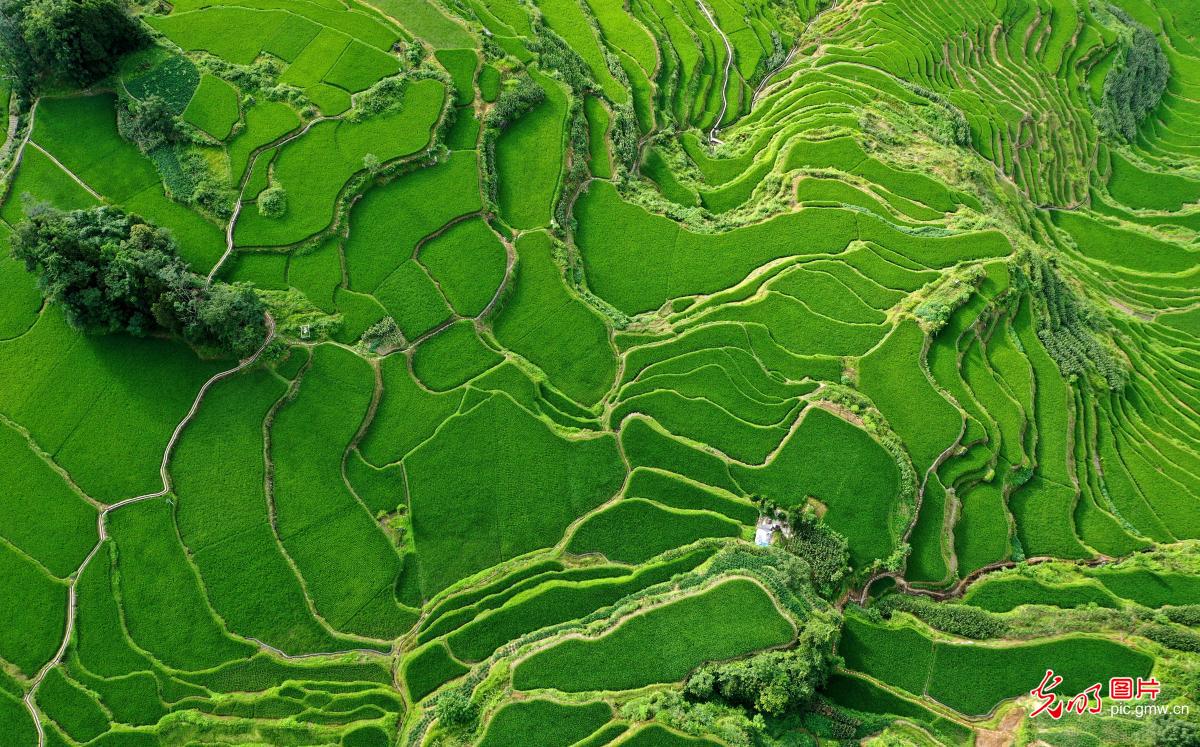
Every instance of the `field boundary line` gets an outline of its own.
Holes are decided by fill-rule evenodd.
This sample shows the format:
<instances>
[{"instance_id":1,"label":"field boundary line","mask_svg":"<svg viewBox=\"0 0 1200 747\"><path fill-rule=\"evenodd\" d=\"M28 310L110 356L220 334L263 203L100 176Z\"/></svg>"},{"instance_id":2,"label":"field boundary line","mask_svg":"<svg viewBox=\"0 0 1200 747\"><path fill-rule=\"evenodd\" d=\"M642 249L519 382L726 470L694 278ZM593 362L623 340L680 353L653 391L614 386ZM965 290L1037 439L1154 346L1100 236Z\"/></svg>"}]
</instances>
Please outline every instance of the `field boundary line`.
<instances>
[{"instance_id":1,"label":"field boundary line","mask_svg":"<svg viewBox=\"0 0 1200 747\"><path fill-rule=\"evenodd\" d=\"M45 733L37 707L34 701L38 688L51 669L60 664L72 638L77 604L77 584L87 566L108 538L105 522L108 513L129 504L167 495L171 487L168 466L171 453L181 433L195 415L205 395L212 385L255 364L275 337L275 321L268 313L265 317L268 332L259 347L252 355L238 363L235 367L218 372L209 378L198 391L189 410L178 424L164 449L160 472L164 487L159 491L130 498L109 505L97 514L98 530L98 540L76 570L69 576L67 616L63 638L57 652L38 672L22 699L33 720L38 736L37 747L45 747Z\"/></svg>"}]
</instances>

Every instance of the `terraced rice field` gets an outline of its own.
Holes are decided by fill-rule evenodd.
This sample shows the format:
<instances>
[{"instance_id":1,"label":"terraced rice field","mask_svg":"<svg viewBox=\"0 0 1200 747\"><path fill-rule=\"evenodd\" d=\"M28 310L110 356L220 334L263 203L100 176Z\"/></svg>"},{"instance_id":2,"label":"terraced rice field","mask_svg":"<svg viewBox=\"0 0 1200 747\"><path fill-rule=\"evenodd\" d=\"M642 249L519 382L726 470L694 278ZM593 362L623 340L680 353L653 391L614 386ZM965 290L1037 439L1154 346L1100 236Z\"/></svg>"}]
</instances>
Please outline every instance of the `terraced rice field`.
<instances>
[{"instance_id":1,"label":"terraced rice field","mask_svg":"<svg viewBox=\"0 0 1200 747\"><path fill-rule=\"evenodd\" d=\"M145 37L91 81L5 70L8 124L0 156L0 618L0 744L43 747L262 744L360 747L766 745L1197 745L1200 734L1200 12L1185 0L631 0L179 0L122 9ZM39 215L104 207L136 214L171 234L198 295L240 283L263 308L266 336L240 361L188 343L187 298L173 298L140 323L81 332L59 286L19 259ZM1099 682L1100 714L1035 715L1032 691L1050 669L1064 701ZM1143 718L1113 710L1112 677L1155 679L1162 713ZM170 278L137 286L123 259L106 275L61 263L92 291L150 295ZM88 252L115 258L150 240L134 233ZM40 21L66 35L63 17Z\"/></svg>"}]
</instances>

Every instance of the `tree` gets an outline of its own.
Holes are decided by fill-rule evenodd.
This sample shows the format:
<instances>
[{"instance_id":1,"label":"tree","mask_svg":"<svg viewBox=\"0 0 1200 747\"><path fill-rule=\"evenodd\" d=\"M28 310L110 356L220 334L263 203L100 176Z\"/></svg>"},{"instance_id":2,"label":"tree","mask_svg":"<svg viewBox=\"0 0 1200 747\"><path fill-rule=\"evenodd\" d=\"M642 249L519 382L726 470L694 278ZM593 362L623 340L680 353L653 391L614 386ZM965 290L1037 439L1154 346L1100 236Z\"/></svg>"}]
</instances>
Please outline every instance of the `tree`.
<instances>
[{"instance_id":1,"label":"tree","mask_svg":"<svg viewBox=\"0 0 1200 747\"><path fill-rule=\"evenodd\" d=\"M0 65L13 80L17 91L24 95L31 95L48 83L60 82L85 87L109 74L121 56L143 45L148 38L121 0L3 0L0 4Z\"/></svg>"},{"instance_id":2,"label":"tree","mask_svg":"<svg viewBox=\"0 0 1200 747\"><path fill-rule=\"evenodd\" d=\"M276 185L263 191L257 199L259 213L265 217L274 218L282 217L286 211L287 205L287 197L285 189Z\"/></svg>"},{"instance_id":3,"label":"tree","mask_svg":"<svg viewBox=\"0 0 1200 747\"><path fill-rule=\"evenodd\" d=\"M143 100L122 98L118 121L118 128L123 137L138 146L139 150L147 154L161 146L178 139L179 133L178 122L166 101L157 95L151 95Z\"/></svg>"},{"instance_id":4,"label":"tree","mask_svg":"<svg viewBox=\"0 0 1200 747\"><path fill-rule=\"evenodd\" d=\"M448 726L459 726L467 724L473 721L477 714L476 706L470 702L469 692L460 687L446 692L438 698L435 707L435 711L438 721L442 724Z\"/></svg>"},{"instance_id":5,"label":"tree","mask_svg":"<svg viewBox=\"0 0 1200 747\"><path fill-rule=\"evenodd\" d=\"M789 650L763 652L742 660L721 664L709 664L695 671L685 683L685 695L696 700L709 700L717 696L731 702L749 706L759 712L780 717L808 703L825 680L834 660L833 649L840 635L840 628L832 622L814 618L808 622L795 648Z\"/></svg>"},{"instance_id":6,"label":"tree","mask_svg":"<svg viewBox=\"0 0 1200 747\"><path fill-rule=\"evenodd\" d=\"M77 329L96 334L123 332L140 337L166 331L203 351L241 358L254 352L265 336L264 310L260 300L247 285L210 284L189 269L170 234L138 217L109 206L68 212L37 205L17 227L12 242L12 255L39 275L38 283L46 300L62 307L68 322Z\"/></svg>"}]
</instances>

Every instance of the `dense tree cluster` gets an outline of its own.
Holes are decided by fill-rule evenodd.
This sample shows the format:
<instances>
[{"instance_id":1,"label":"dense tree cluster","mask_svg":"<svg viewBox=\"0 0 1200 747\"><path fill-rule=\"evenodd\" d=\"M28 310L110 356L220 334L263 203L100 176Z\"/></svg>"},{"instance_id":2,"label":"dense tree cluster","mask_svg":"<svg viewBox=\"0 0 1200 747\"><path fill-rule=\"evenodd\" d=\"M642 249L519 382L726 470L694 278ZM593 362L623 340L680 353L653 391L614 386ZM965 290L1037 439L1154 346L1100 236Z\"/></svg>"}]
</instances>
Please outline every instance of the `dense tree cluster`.
<instances>
[{"instance_id":1,"label":"dense tree cluster","mask_svg":"<svg viewBox=\"0 0 1200 747\"><path fill-rule=\"evenodd\" d=\"M818 688L822 686L836 658L833 651L840 634L840 627L833 622L814 618L808 622L795 648L784 651L766 651L738 661L705 665L691 674L685 684L684 692L690 699L707 700L717 697L729 702L748 706L761 713L779 716L795 711L810 701Z\"/></svg>"},{"instance_id":2,"label":"dense tree cluster","mask_svg":"<svg viewBox=\"0 0 1200 747\"><path fill-rule=\"evenodd\" d=\"M892 594L881 599L874 607L886 616L896 611L903 611L921 619L934 628L953 635L980 640L1002 637L1008 632L1008 625L1000 616L977 607L961 604L940 604L926 597L901 594Z\"/></svg>"},{"instance_id":3,"label":"dense tree cluster","mask_svg":"<svg viewBox=\"0 0 1200 747\"><path fill-rule=\"evenodd\" d=\"M485 126L502 130L531 110L545 99L547 93L528 74L524 74L515 79L515 85L506 86L485 118Z\"/></svg>"},{"instance_id":4,"label":"dense tree cluster","mask_svg":"<svg viewBox=\"0 0 1200 747\"><path fill-rule=\"evenodd\" d=\"M805 506L791 510L787 519L793 535L784 539L783 544L784 549L804 559L810 565L813 588L823 597L830 598L836 595L849 572L849 546L847 540L840 534L822 522L811 507Z\"/></svg>"},{"instance_id":5,"label":"dense tree cluster","mask_svg":"<svg viewBox=\"0 0 1200 747\"><path fill-rule=\"evenodd\" d=\"M180 134L178 121L167 102L158 95L151 95L142 100L131 97L122 97L119 104L118 119L118 130L122 137L137 146L142 153L149 154L156 149L179 139Z\"/></svg>"},{"instance_id":6,"label":"dense tree cluster","mask_svg":"<svg viewBox=\"0 0 1200 747\"><path fill-rule=\"evenodd\" d=\"M1102 103L1097 114L1098 123L1102 131L1111 136L1119 136L1131 142L1136 136L1139 126L1160 102L1169 78L1169 63L1153 32L1133 20L1124 12L1114 8L1113 12L1126 24L1128 29L1123 36L1120 57L1105 77Z\"/></svg>"},{"instance_id":7,"label":"dense tree cluster","mask_svg":"<svg viewBox=\"0 0 1200 747\"><path fill-rule=\"evenodd\" d=\"M287 210L287 195L285 189L280 186L273 186L266 189L258 196L257 201L258 210L261 215L272 218L281 218Z\"/></svg>"},{"instance_id":8,"label":"dense tree cluster","mask_svg":"<svg viewBox=\"0 0 1200 747\"><path fill-rule=\"evenodd\" d=\"M3 0L0 4L0 66L13 81L15 90L24 95L31 95L46 85L60 82L82 87L89 85L109 74L122 55L143 45L148 38L121 0Z\"/></svg>"},{"instance_id":9,"label":"dense tree cluster","mask_svg":"<svg viewBox=\"0 0 1200 747\"><path fill-rule=\"evenodd\" d=\"M1111 325L1105 317L1062 279L1055 267L1055 260L1034 252L1024 252L1011 269L1014 287L1019 291L1029 291L1037 300L1037 335L1065 377L1081 376L1092 370L1102 377L1110 390L1117 391L1123 389L1128 381L1129 373L1124 362L1113 349L1102 341L1101 334L1107 332Z\"/></svg>"},{"instance_id":10,"label":"dense tree cluster","mask_svg":"<svg viewBox=\"0 0 1200 747\"><path fill-rule=\"evenodd\" d=\"M13 256L39 275L39 286L47 300L62 307L71 326L92 333L126 332L140 337L167 331L206 353L244 358L256 350L266 335L263 305L247 284L206 283L179 257L174 240L167 232L116 208L104 207L66 212L38 205L17 228L12 241Z\"/></svg>"},{"instance_id":11,"label":"dense tree cluster","mask_svg":"<svg viewBox=\"0 0 1200 747\"><path fill-rule=\"evenodd\" d=\"M478 714L477 706L471 702L469 689L460 687L446 692L437 699L434 709L439 723L449 727L466 725L474 721Z\"/></svg>"}]
</instances>

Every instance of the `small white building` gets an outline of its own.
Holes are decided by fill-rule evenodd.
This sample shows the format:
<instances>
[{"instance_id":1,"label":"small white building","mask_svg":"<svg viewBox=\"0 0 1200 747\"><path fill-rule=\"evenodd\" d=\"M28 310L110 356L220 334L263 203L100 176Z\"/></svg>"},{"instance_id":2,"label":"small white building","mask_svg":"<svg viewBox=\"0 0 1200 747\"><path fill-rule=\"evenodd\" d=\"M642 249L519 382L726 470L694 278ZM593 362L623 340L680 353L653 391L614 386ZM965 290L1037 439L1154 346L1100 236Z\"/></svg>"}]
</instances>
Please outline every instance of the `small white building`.
<instances>
[{"instance_id":1,"label":"small white building","mask_svg":"<svg viewBox=\"0 0 1200 747\"><path fill-rule=\"evenodd\" d=\"M759 546L770 546L775 532L781 524L778 521L761 515L756 525L755 540L755 544Z\"/></svg>"}]
</instances>

